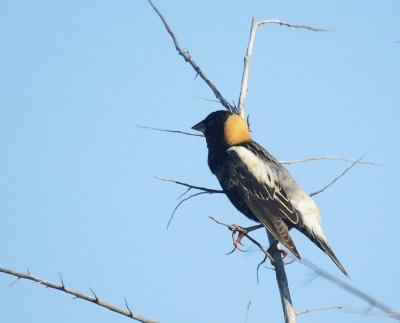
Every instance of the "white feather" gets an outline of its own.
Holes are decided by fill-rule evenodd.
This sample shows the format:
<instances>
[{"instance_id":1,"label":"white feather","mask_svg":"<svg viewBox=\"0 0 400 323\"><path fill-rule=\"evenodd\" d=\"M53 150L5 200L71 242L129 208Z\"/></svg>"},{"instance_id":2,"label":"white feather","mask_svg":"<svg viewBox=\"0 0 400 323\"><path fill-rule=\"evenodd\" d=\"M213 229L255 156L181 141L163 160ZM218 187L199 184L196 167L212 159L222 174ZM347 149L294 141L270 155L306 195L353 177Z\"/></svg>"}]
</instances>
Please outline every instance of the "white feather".
<instances>
[{"instance_id":1,"label":"white feather","mask_svg":"<svg viewBox=\"0 0 400 323\"><path fill-rule=\"evenodd\" d=\"M325 241L327 241L320 224L320 214L317 205L311 198L294 180L289 173L284 167L262 159L246 148L241 146L235 146L228 149L228 151L234 151L260 183L264 183L271 187L275 186L275 182L285 191L292 205L298 212L301 218L302 223L317 237Z\"/></svg>"}]
</instances>

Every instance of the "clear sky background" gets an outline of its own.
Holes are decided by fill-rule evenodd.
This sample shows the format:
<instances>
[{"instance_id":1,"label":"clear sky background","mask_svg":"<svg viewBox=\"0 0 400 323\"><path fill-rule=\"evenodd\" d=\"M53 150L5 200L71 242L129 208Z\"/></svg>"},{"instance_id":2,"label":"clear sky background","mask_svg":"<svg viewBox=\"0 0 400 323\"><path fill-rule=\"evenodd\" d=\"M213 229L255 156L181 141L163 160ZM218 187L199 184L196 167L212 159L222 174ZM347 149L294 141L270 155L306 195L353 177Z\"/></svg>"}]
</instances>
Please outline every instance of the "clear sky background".
<instances>
[{"instance_id":1,"label":"clear sky background","mask_svg":"<svg viewBox=\"0 0 400 323\"><path fill-rule=\"evenodd\" d=\"M256 268L263 255L246 242L249 252L224 256L231 248L230 232L207 219L212 215L226 222L247 226L253 224L235 210L223 195L201 196L185 204L179 209L169 230L165 227L183 188L156 180L154 176L168 177L212 188L220 187L206 164L206 144L202 138L148 131L136 127L141 125L187 131L210 112L222 107L199 97L214 99L211 91L175 51L171 40L158 18L145 0L115 1L46 1L0 0L0 215L0 266L31 273L52 281L59 281L59 271L69 287L90 294L89 285L102 299L123 307L125 296L134 312L165 322L197 322L244 323L248 301L252 301L247 322L283 322L274 272L261 268L260 283L256 282ZM340 156L356 159L365 153L365 160L387 165L383 167L360 165L325 192L315 198L321 210L324 230L333 249L351 276L350 283L400 311L398 253L400 155L399 104L400 38L399 1L159 1L157 4L177 34L180 41L229 100L238 101L243 61L252 15L259 19L270 18L335 30L330 33L319 33L276 26L263 27L257 34L250 74L246 111L250 116L253 137L279 159L294 159L313 156ZM10 288L14 278L0 274L0 322L128 322L126 318L96 306L28 281L20 281ZM321 306L352 305L351 310L364 311L368 305L322 279L310 280L314 274L298 262L286 267L296 311ZM348 166L345 162L321 161L289 166L290 171L308 192L319 190ZM386 318L349 313L345 310L314 313L299 317L298 322L391 322ZM301 255L340 278L346 279L325 254L298 232L292 232ZM260 231L255 237L265 242L265 235Z\"/></svg>"}]
</instances>

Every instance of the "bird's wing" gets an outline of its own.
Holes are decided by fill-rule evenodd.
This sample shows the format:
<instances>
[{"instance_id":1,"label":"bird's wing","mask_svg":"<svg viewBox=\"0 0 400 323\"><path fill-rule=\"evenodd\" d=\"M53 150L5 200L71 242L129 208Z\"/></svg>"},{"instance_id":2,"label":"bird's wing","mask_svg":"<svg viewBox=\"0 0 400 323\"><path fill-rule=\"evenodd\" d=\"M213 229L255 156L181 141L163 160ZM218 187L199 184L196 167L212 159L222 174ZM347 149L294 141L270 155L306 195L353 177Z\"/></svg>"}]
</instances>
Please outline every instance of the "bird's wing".
<instances>
[{"instance_id":1,"label":"bird's wing","mask_svg":"<svg viewBox=\"0 0 400 323\"><path fill-rule=\"evenodd\" d=\"M245 146L234 146L228 149L228 158L227 162L229 175L228 180L224 185L227 189L235 189L260 222L266 226L266 227L274 237L292 252L299 259L299 255L289 234L288 227L284 220L288 221L294 225L298 224L299 220L299 216L290 201L286 193L279 183L279 174L263 156L252 151Z\"/></svg>"}]
</instances>

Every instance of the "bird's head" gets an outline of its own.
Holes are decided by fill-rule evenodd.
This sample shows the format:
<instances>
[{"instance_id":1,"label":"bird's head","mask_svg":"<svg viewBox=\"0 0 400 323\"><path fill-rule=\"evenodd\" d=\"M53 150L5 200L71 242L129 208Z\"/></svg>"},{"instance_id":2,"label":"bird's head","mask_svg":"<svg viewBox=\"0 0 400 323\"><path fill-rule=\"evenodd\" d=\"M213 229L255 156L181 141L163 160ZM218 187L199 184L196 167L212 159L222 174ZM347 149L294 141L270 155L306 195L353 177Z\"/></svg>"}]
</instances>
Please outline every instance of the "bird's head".
<instances>
[{"instance_id":1,"label":"bird's head","mask_svg":"<svg viewBox=\"0 0 400 323\"><path fill-rule=\"evenodd\" d=\"M203 120L191 128L201 132L205 135L207 142L208 148L214 148L222 146L233 146L251 140L247 123L241 116L230 112L221 110L213 112L210 114Z\"/></svg>"}]
</instances>

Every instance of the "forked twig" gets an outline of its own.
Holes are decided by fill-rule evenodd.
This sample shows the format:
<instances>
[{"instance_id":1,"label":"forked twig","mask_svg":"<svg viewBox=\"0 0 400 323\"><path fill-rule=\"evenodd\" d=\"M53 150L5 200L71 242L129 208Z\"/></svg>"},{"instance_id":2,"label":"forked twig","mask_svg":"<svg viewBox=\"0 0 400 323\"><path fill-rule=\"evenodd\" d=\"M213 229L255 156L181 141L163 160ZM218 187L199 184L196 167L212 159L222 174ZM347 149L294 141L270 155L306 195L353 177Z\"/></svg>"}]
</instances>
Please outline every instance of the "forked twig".
<instances>
[{"instance_id":1,"label":"forked twig","mask_svg":"<svg viewBox=\"0 0 400 323\"><path fill-rule=\"evenodd\" d=\"M213 194L208 192L202 191L201 192L195 193L191 195L180 201L176 207L175 207L167 224L167 226L166 228L168 229L171 223L178 208L185 202L192 198L196 197L200 195L207 194ZM191 189L189 189L183 194L185 194Z\"/></svg>"},{"instance_id":2,"label":"forked twig","mask_svg":"<svg viewBox=\"0 0 400 323\"><path fill-rule=\"evenodd\" d=\"M248 89L248 78L251 59L257 28L263 25L270 24L277 24L288 27L305 29L313 31L322 32L326 32L331 30L316 28L311 26L305 25L292 24L275 19L270 19L258 21L253 16L251 27L249 39L246 54L244 60L244 66L243 70L241 86L239 98L238 109L238 114L242 116L245 120L245 114L244 109L245 103L245 99Z\"/></svg>"},{"instance_id":3,"label":"forked twig","mask_svg":"<svg viewBox=\"0 0 400 323\"><path fill-rule=\"evenodd\" d=\"M352 168L361 161L364 156L364 155L357 160L353 162L353 164L348 167L338 176L328 184L321 189L315 192L309 194L310 196L311 197L323 192L324 191L331 186L338 180L342 177Z\"/></svg>"},{"instance_id":4,"label":"forked twig","mask_svg":"<svg viewBox=\"0 0 400 323\"><path fill-rule=\"evenodd\" d=\"M173 219L176 212L181 205L192 198L196 197L200 195L206 194L225 193L221 190L211 189L203 187L197 186L182 182L172 179L168 179L155 176L155 178L160 180L162 181L174 183L188 188L184 193L180 195L178 199L182 198L185 195L192 189L195 189L201 191L191 195L180 201L174 209L169 220L167 224L167 229L168 229Z\"/></svg>"}]
</instances>

